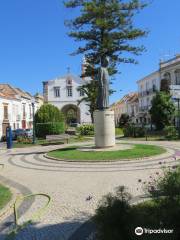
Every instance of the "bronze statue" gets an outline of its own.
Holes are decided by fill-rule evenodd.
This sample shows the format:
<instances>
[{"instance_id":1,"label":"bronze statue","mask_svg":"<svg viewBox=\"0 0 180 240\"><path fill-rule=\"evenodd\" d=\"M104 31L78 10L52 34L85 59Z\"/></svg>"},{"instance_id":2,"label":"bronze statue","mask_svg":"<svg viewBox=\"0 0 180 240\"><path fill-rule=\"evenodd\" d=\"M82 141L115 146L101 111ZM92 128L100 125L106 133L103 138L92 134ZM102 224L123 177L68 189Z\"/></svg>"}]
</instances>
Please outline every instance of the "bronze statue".
<instances>
[{"instance_id":1,"label":"bronze statue","mask_svg":"<svg viewBox=\"0 0 180 240\"><path fill-rule=\"evenodd\" d=\"M109 77L108 68L107 70L109 63L109 58L107 57L103 58L102 57L101 63L101 67L99 71L98 80L98 92L97 105L97 109L100 110L108 109L109 107Z\"/></svg>"}]
</instances>

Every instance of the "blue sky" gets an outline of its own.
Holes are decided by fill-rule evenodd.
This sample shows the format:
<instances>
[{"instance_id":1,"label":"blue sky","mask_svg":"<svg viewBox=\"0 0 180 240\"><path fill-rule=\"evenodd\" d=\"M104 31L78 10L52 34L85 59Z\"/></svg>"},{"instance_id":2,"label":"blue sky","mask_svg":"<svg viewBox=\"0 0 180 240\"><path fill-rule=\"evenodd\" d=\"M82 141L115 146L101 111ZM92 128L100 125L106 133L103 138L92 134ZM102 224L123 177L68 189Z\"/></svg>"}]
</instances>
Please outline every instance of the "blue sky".
<instances>
[{"instance_id":1,"label":"blue sky","mask_svg":"<svg viewBox=\"0 0 180 240\"><path fill-rule=\"evenodd\" d=\"M39 91L42 92L42 81L51 79L63 75L67 72L67 68L70 67L72 72L76 74L80 74L82 56L71 57L70 54L75 49L78 44L72 39L67 36L68 29L64 25L64 20L71 18L74 14L71 10L65 9L61 0L0 0L0 82L8 83L21 88L34 94ZM158 68L159 59L167 55L171 57L177 53L180 53L180 30L179 26L180 20L180 4L179 0L153 0L151 4L137 16L135 20L136 26L149 30L150 32L147 38L140 39L137 43L146 45L147 51L138 57L139 65L120 65L118 70L122 73L117 76L112 87L117 90L111 97L111 103L117 100L123 95L129 92L137 89L136 81L146 75Z\"/></svg>"}]
</instances>

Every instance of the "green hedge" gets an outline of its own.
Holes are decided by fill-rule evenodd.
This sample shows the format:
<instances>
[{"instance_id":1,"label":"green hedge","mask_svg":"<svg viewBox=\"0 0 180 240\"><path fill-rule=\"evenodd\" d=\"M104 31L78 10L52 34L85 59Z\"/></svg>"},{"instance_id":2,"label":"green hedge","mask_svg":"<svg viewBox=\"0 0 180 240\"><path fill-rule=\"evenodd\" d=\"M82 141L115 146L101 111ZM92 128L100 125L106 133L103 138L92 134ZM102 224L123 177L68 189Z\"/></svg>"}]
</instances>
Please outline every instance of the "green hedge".
<instances>
[{"instance_id":1,"label":"green hedge","mask_svg":"<svg viewBox=\"0 0 180 240\"><path fill-rule=\"evenodd\" d=\"M41 123L58 122L63 122L64 120L64 115L56 106L49 104L43 104L37 112L36 111L35 118L35 122L37 123Z\"/></svg>"},{"instance_id":2,"label":"green hedge","mask_svg":"<svg viewBox=\"0 0 180 240\"><path fill-rule=\"evenodd\" d=\"M177 139L178 137L178 132L175 127L176 126L166 126L164 129L165 137L170 140L173 139Z\"/></svg>"},{"instance_id":3,"label":"green hedge","mask_svg":"<svg viewBox=\"0 0 180 240\"><path fill-rule=\"evenodd\" d=\"M93 135L94 133L94 125L92 124L86 124L88 125L83 125L77 128L77 129L81 136L82 135Z\"/></svg>"},{"instance_id":4,"label":"green hedge","mask_svg":"<svg viewBox=\"0 0 180 240\"><path fill-rule=\"evenodd\" d=\"M48 135L61 134L65 132L65 123L63 122L51 122L47 123L36 123L36 135L37 137L41 137L45 138L47 134Z\"/></svg>"},{"instance_id":5,"label":"green hedge","mask_svg":"<svg viewBox=\"0 0 180 240\"><path fill-rule=\"evenodd\" d=\"M127 125L124 129L123 127L123 132L125 137L144 137L145 135L145 128L143 127L131 125Z\"/></svg>"}]
</instances>

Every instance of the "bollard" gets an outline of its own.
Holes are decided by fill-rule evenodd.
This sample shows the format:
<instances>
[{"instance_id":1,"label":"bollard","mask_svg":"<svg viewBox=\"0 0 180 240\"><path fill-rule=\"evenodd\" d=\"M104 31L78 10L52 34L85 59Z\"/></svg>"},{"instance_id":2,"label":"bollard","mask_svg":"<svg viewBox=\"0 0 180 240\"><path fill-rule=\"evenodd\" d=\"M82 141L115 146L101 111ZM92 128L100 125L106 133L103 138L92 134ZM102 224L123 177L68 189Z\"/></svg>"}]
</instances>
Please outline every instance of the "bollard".
<instances>
[{"instance_id":1,"label":"bollard","mask_svg":"<svg viewBox=\"0 0 180 240\"><path fill-rule=\"evenodd\" d=\"M6 137L7 149L11 149L13 145L12 131L11 126L10 126L6 128Z\"/></svg>"}]
</instances>

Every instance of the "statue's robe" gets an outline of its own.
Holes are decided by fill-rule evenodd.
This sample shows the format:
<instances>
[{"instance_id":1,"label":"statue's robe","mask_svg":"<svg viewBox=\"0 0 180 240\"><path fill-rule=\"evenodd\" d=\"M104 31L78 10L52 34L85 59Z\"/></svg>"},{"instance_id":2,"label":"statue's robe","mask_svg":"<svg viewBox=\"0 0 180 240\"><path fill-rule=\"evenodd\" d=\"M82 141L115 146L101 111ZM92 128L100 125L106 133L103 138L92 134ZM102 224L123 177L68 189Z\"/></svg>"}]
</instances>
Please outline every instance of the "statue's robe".
<instances>
[{"instance_id":1,"label":"statue's robe","mask_svg":"<svg viewBox=\"0 0 180 240\"><path fill-rule=\"evenodd\" d=\"M109 106L109 76L107 68L103 67L101 67L99 73L99 78L98 85L99 83L98 90L98 95L97 102L98 110L103 110L108 108Z\"/></svg>"}]
</instances>

